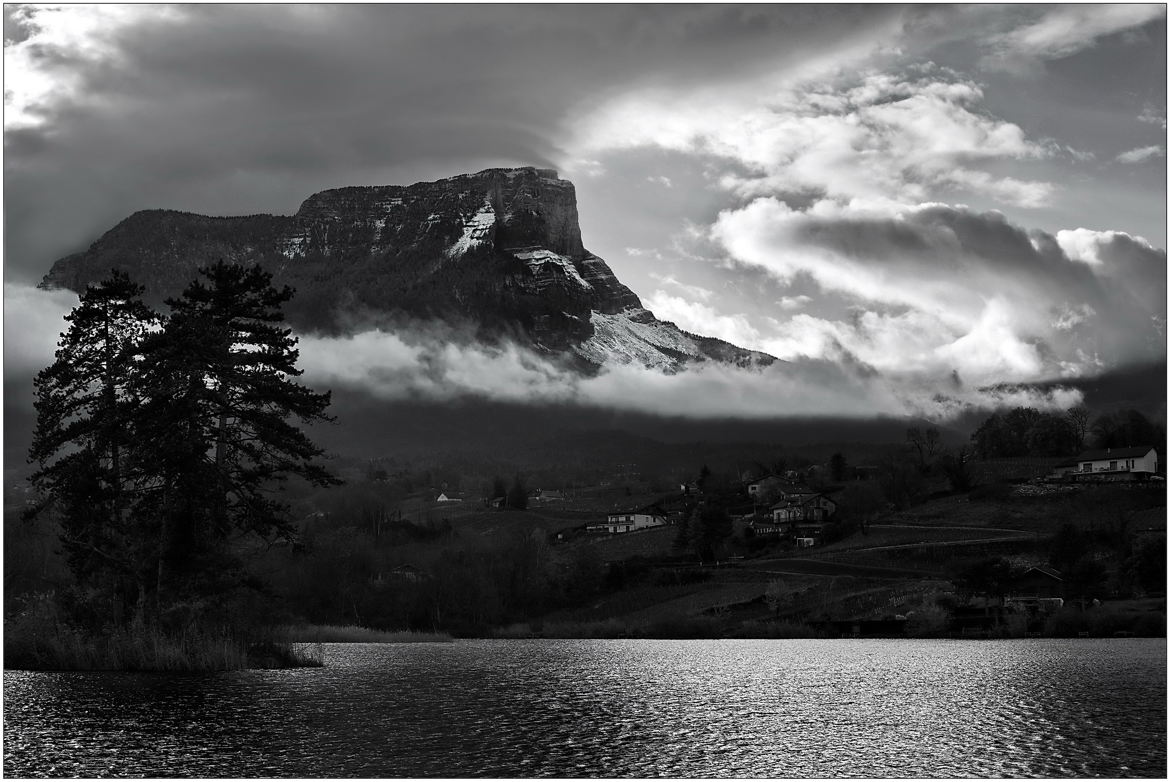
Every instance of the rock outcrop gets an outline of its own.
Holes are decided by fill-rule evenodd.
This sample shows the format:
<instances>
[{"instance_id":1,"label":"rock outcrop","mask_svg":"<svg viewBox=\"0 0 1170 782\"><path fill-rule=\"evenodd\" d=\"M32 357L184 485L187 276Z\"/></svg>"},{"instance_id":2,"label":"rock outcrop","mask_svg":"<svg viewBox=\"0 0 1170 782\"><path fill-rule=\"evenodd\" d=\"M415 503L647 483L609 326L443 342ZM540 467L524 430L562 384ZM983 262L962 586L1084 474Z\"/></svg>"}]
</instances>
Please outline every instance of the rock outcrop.
<instances>
[{"instance_id":1,"label":"rock outcrop","mask_svg":"<svg viewBox=\"0 0 1170 782\"><path fill-rule=\"evenodd\" d=\"M260 264L298 292L288 309L289 321L299 329L340 333L367 325L436 319L470 327L479 338L518 338L545 352L566 354L591 366L633 362L673 371L688 363L711 360L742 365L763 365L775 359L713 339L691 335L655 318L602 260L585 249L580 232L574 186L549 169L493 169L410 186L345 187L313 194L292 217L264 215L219 218L162 210L141 211L122 221L85 251L56 261L41 287L63 287L78 291L117 268L148 287L148 295L155 303L179 293L196 275L197 268L217 260Z\"/></svg>"}]
</instances>

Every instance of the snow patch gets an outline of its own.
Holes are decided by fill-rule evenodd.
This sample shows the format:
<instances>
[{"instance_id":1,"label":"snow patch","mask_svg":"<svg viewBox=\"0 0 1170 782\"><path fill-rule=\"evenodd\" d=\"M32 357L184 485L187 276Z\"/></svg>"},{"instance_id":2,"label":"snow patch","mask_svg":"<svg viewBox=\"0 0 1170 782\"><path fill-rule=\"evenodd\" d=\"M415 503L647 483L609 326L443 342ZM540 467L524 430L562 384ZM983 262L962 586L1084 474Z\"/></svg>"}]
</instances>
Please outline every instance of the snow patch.
<instances>
[{"instance_id":1,"label":"snow patch","mask_svg":"<svg viewBox=\"0 0 1170 782\"><path fill-rule=\"evenodd\" d=\"M594 327L594 335L574 349L584 358L596 364L635 364L670 372L678 371L684 365L685 357L702 361L704 357L698 345L674 326L655 320L643 323L639 317L646 311L640 308L629 308L615 314L607 314L596 311L591 312L591 321Z\"/></svg>"},{"instance_id":2,"label":"snow patch","mask_svg":"<svg viewBox=\"0 0 1170 782\"><path fill-rule=\"evenodd\" d=\"M304 257L306 254L306 246L309 238L305 236L294 236L286 239L283 246L280 250L281 254L290 259L297 257Z\"/></svg>"},{"instance_id":3,"label":"snow patch","mask_svg":"<svg viewBox=\"0 0 1170 782\"><path fill-rule=\"evenodd\" d=\"M484 239L490 231L495 222L496 216L489 197L485 196L483 204L475 214L465 218L462 236L445 253L452 258L461 256L483 243Z\"/></svg>"},{"instance_id":4,"label":"snow patch","mask_svg":"<svg viewBox=\"0 0 1170 782\"><path fill-rule=\"evenodd\" d=\"M571 258L553 252L543 248L536 248L519 251L513 251L513 256L525 262L531 271L535 274L545 263L551 263L560 266L569 278L573 280L581 287L586 290L592 290L592 285L583 278L576 268Z\"/></svg>"}]
</instances>

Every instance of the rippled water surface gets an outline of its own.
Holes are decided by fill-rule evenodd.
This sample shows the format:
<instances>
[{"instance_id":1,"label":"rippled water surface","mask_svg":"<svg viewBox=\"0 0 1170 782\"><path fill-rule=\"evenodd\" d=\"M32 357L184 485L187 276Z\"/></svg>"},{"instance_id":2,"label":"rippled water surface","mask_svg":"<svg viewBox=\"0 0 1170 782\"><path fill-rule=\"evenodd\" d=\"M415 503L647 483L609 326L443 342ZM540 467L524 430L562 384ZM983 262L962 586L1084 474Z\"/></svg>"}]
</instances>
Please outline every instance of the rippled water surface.
<instances>
[{"instance_id":1,"label":"rippled water surface","mask_svg":"<svg viewBox=\"0 0 1170 782\"><path fill-rule=\"evenodd\" d=\"M1166 777L1166 644L1164 640L936 641L648 641L644 640L486 641L401 645L327 645L327 668L200 675L7 672L4 677L4 772L6 776L447 776L896 777L933 776Z\"/></svg>"}]
</instances>

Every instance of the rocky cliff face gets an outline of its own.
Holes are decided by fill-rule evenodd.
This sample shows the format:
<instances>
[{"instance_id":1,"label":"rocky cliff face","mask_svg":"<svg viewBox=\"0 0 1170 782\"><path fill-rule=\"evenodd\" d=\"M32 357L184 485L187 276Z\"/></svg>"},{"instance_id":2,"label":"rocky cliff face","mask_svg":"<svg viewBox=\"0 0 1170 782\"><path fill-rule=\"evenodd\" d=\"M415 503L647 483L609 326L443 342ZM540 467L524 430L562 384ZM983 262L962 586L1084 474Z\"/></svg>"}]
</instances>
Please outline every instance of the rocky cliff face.
<instances>
[{"instance_id":1,"label":"rocky cliff face","mask_svg":"<svg viewBox=\"0 0 1170 782\"><path fill-rule=\"evenodd\" d=\"M773 358L716 340L690 335L653 317L601 259L582 246L574 186L549 169L494 169L411 186L348 187L320 192L309 197L294 216L207 217L170 211L140 211L118 224L84 252L58 260L41 285L81 290L117 267L148 287L148 296L156 302L179 293L202 266L217 259L262 265L299 292L288 309L289 321L299 329L341 332L374 322L438 319L470 326L481 339L505 335L529 341L537 350L565 354L591 365L635 362L672 371L687 363L710 360L746 365L769 364Z\"/></svg>"}]
</instances>

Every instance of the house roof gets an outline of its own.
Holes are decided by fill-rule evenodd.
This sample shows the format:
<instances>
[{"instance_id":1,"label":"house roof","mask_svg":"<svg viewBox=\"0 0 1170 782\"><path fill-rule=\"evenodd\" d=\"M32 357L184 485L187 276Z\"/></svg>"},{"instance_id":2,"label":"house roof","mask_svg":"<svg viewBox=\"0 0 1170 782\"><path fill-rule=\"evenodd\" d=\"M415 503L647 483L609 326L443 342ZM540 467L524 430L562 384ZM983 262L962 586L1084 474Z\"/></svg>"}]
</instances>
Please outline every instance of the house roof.
<instances>
[{"instance_id":1,"label":"house roof","mask_svg":"<svg viewBox=\"0 0 1170 782\"><path fill-rule=\"evenodd\" d=\"M617 510L609 512L607 516L643 514L666 517L667 513L658 504L654 503L637 509L633 509Z\"/></svg>"},{"instance_id":2,"label":"house roof","mask_svg":"<svg viewBox=\"0 0 1170 782\"><path fill-rule=\"evenodd\" d=\"M1032 566L1025 571L1023 575L1025 576L1034 571L1057 580L1063 581L1063 578L1059 572L1052 568L1044 566Z\"/></svg>"},{"instance_id":3,"label":"house roof","mask_svg":"<svg viewBox=\"0 0 1170 782\"><path fill-rule=\"evenodd\" d=\"M804 492L789 494L783 499L772 505L771 509L800 506L821 497L831 501L833 500L821 492Z\"/></svg>"},{"instance_id":4,"label":"house roof","mask_svg":"<svg viewBox=\"0 0 1170 782\"><path fill-rule=\"evenodd\" d=\"M1098 449L1085 451L1078 455L1077 462L1103 460L1107 459L1130 458L1139 458L1145 456L1149 451L1154 450L1153 446L1140 446L1136 447L1117 448L1107 449Z\"/></svg>"}]
</instances>

